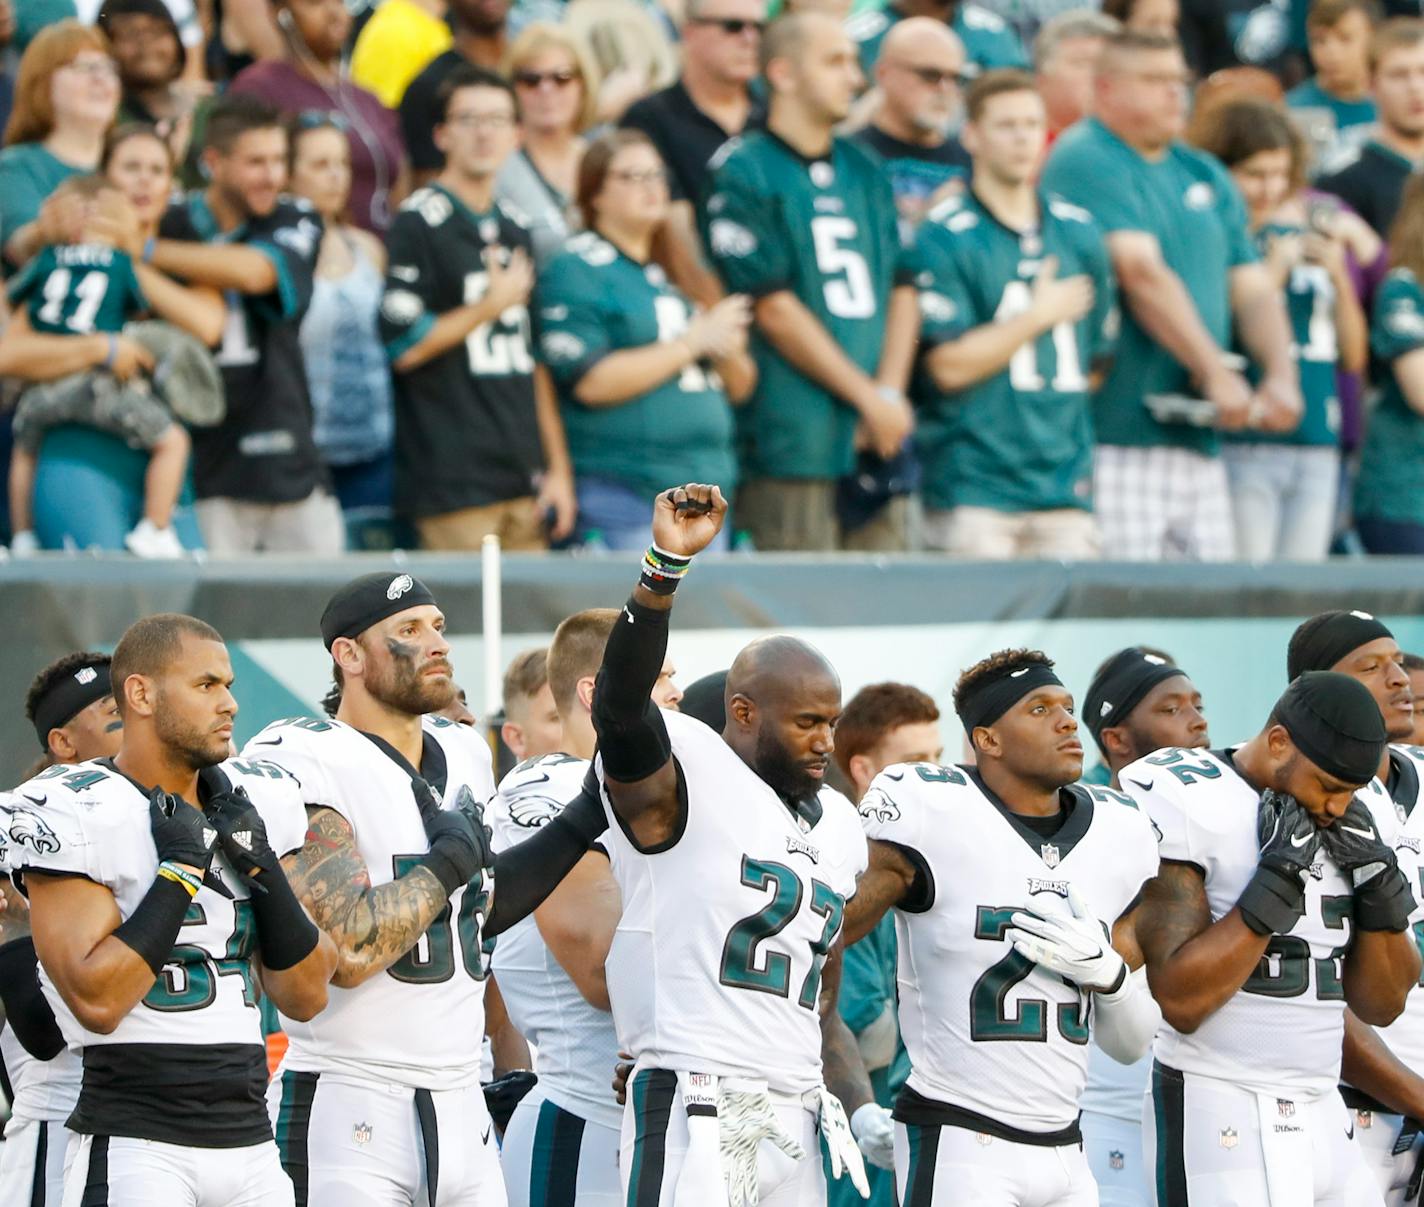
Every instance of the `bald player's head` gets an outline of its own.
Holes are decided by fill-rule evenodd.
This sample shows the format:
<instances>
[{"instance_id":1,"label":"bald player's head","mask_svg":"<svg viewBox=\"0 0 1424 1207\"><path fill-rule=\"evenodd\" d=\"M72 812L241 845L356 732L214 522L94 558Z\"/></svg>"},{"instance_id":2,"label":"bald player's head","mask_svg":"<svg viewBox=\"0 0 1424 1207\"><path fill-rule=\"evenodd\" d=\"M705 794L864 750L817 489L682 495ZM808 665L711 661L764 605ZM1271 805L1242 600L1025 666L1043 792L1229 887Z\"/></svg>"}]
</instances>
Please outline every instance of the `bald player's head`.
<instances>
[{"instance_id":1,"label":"bald player's head","mask_svg":"<svg viewBox=\"0 0 1424 1207\"><path fill-rule=\"evenodd\" d=\"M851 104L864 81L855 47L839 21L822 12L801 12L780 18L769 27L761 43L761 65L772 92L772 102L779 121L807 130L829 131L849 114Z\"/></svg>"},{"instance_id":2,"label":"bald player's head","mask_svg":"<svg viewBox=\"0 0 1424 1207\"><path fill-rule=\"evenodd\" d=\"M949 126L961 106L960 83L968 56L959 37L942 21L926 17L914 17L895 23L885 37L875 71L883 102L875 121L893 136L917 140L928 135L946 136Z\"/></svg>"},{"instance_id":3,"label":"bald player's head","mask_svg":"<svg viewBox=\"0 0 1424 1207\"><path fill-rule=\"evenodd\" d=\"M840 681L833 667L819 651L805 642L789 636L772 636L755 640L740 653L728 672L726 689L727 725L723 736L747 764L770 786L787 800L799 800L813 796L820 788L834 748L834 728L841 709Z\"/></svg>"}]
</instances>

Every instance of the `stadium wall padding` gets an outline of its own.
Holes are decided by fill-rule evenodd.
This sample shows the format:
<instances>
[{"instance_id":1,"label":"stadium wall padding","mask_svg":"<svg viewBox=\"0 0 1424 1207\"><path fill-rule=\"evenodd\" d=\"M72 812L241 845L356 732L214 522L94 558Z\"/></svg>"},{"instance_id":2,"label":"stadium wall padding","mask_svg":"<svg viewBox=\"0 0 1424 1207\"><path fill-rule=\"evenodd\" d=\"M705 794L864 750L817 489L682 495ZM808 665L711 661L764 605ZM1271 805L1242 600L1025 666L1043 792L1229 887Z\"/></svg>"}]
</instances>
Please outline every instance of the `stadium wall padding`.
<instances>
[{"instance_id":1,"label":"stadium wall padding","mask_svg":"<svg viewBox=\"0 0 1424 1207\"><path fill-rule=\"evenodd\" d=\"M1298 620L1326 608L1362 608L1387 621L1404 647L1424 654L1424 559L1347 560L1317 565L974 564L919 557L731 556L701 558L678 595L670 650L681 684L727 666L739 648L760 632L791 631L817 644L839 669L847 695L869 682L897 678L929 690L945 712L949 757L957 757L960 736L949 701L961 668L998 647L1028 645L1046 650L1079 696L1100 660L1123 645L1146 643L1168 649L1203 690L1214 743L1237 741L1255 731L1285 683L1285 643ZM10 637L1 646L0 783L12 784L39 751L23 715L23 696L32 674L50 659L76 648L111 648L131 620L154 611L188 611L216 625L233 648L240 744L275 717L314 712L329 683L330 662L318 638L317 620L333 589L357 574L388 568L417 575L434 590L448 619L455 669L476 713L483 713L480 561L478 557L363 555L328 561L281 557L199 562L147 563L109 556L48 558L0 563L0 607ZM620 605L637 577L637 558L510 555L503 559L501 666L518 651L546 642L560 618L585 607Z\"/></svg>"}]
</instances>

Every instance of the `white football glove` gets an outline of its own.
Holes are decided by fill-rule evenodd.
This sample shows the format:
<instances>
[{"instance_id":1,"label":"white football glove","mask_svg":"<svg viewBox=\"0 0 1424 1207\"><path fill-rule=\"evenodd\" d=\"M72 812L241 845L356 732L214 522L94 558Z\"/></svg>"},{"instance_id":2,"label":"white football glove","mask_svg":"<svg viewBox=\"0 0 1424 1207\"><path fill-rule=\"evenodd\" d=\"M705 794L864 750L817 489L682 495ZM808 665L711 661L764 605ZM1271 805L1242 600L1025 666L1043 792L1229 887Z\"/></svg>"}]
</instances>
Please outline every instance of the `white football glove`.
<instances>
[{"instance_id":1,"label":"white football glove","mask_svg":"<svg viewBox=\"0 0 1424 1207\"><path fill-rule=\"evenodd\" d=\"M1096 918L1075 888L1069 884L1067 898L1071 914L1042 916L1022 911L1013 913L1006 937L1022 956L1045 969L1057 973L1085 990L1110 992L1120 987L1127 970L1122 957L1113 949L1102 923Z\"/></svg>"},{"instance_id":2,"label":"white football glove","mask_svg":"<svg viewBox=\"0 0 1424 1207\"><path fill-rule=\"evenodd\" d=\"M762 1140L768 1140L794 1160L802 1160L806 1154L800 1144L784 1132L774 1110L768 1093L764 1091L732 1090L720 1088L717 1103L722 1167L727 1183L729 1207L755 1207L759 1200L758 1148Z\"/></svg>"},{"instance_id":3,"label":"white football glove","mask_svg":"<svg viewBox=\"0 0 1424 1207\"><path fill-rule=\"evenodd\" d=\"M818 1088L820 1128L829 1158L833 1177L839 1179L847 1173L863 1200L870 1197L869 1185L861 1152L839 1099L823 1085Z\"/></svg>"},{"instance_id":4,"label":"white football glove","mask_svg":"<svg viewBox=\"0 0 1424 1207\"><path fill-rule=\"evenodd\" d=\"M850 1119L850 1128L865 1159L879 1168L889 1170L894 1169L894 1127L891 1111L874 1103L865 1103L854 1111Z\"/></svg>"}]
</instances>

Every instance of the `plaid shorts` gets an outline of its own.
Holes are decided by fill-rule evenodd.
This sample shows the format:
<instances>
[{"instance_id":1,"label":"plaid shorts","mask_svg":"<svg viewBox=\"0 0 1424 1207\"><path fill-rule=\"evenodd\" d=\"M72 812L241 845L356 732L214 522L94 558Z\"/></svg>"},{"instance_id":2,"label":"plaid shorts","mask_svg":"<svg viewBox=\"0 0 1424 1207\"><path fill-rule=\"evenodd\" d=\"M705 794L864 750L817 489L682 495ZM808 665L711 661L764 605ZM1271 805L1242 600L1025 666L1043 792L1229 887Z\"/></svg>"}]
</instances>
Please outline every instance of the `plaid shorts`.
<instances>
[{"instance_id":1,"label":"plaid shorts","mask_svg":"<svg viewBox=\"0 0 1424 1207\"><path fill-rule=\"evenodd\" d=\"M1116 561L1225 561L1234 558L1234 530L1228 481L1222 459L1174 447L1131 447L1099 444L1095 449L1094 502L1102 538L1103 556Z\"/></svg>"},{"instance_id":2,"label":"plaid shorts","mask_svg":"<svg viewBox=\"0 0 1424 1207\"><path fill-rule=\"evenodd\" d=\"M114 434L136 449L151 449L174 422L173 414L152 392L146 380L136 378L120 383L108 372L87 370L26 388L18 399L14 424L15 443L32 454L38 453L46 431L57 426L75 424L96 428Z\"/></svg>"}]
</instances>

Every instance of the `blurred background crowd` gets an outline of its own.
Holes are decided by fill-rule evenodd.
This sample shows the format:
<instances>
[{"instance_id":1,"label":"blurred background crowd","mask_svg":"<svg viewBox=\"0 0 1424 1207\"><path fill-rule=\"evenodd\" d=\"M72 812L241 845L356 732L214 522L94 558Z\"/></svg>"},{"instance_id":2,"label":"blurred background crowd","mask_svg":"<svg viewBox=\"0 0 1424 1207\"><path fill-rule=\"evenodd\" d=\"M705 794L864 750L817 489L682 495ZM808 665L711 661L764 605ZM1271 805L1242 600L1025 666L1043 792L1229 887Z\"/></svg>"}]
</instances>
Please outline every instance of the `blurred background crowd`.
<instances>
[{"instance_id":1,"label":"blurred background crowd","mask_svg":"<svg viewBox=\"0 0 1424 1207\"><path fill-rule=\"evenodd\" d=\"M1069 0L582 0L0 0L0 260L7 303L0 343L6 540L13 557L48 549L123 548L141 557L408 548L470 551L495 532L507 550L642 548L653 494L671 482L717 482L734 505L727 549L929 551L976 559L1262 560L1424 552L1424 229L1424 18L1401 0L1105 0L1101 11Z\"/></svg>"}]
</instances>

